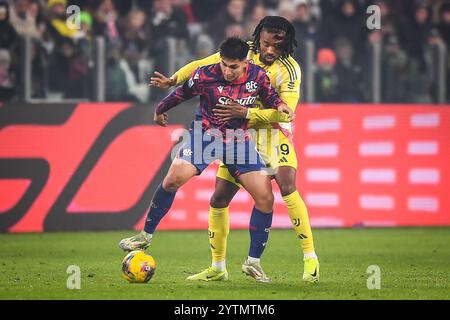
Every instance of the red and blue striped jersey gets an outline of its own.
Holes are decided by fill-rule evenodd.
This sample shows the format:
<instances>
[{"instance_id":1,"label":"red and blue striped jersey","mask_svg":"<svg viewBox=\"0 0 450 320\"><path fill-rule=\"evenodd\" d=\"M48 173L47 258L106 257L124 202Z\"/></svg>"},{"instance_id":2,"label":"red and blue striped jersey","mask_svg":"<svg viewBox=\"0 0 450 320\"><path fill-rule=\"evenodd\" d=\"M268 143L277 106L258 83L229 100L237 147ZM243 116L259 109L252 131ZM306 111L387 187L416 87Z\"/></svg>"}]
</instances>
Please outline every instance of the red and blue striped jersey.
<instances>
[{"instance_id":1,"label":"red and blue striped jersey","mask_svg":"<svg viewBox=\"0 0 450 320\"><path fill-rule=\"evenodd\" d=\"M258 96L265 108L277 108L282 102L278 95L271 85L268 77L264 69L253 64L249 63L246 68L246 72L241 78L231 82L225 80L221 71L220 64L216 64L200 67L192 74L190 79L181 86L176 89L159 103L156 110L156 114L160 114L195 96L200 96L200 112L202 120L202 126L204 130L213 129L218 129L225 134L227 129L247 129L248 120L241 118L223 122L220 117L215 115L213 110L216 104L221 104L225 105L233 100L246 107L253 107Z\"/></svg>"}]
</instances>

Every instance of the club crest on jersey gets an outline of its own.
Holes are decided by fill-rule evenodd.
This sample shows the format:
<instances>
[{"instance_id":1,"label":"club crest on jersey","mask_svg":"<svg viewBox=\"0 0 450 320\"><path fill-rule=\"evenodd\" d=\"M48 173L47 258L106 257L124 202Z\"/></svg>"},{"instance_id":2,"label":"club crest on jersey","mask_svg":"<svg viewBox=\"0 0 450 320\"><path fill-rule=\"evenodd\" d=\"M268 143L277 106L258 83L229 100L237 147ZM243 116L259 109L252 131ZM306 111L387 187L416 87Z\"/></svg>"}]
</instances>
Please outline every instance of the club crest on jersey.
<instances>
[{"instance_id":1,"label":"club crest on jersey","mask_svg":"<svg viewBox=\"0 0 450 320\"><path fill-rule=\"evenodd\" d=\"M252 93L256 91L258 86L258 84L254 81L249 81L251 82L246 82L245 86L247 91L247 92Z\"/></svg>"}]
</instances>

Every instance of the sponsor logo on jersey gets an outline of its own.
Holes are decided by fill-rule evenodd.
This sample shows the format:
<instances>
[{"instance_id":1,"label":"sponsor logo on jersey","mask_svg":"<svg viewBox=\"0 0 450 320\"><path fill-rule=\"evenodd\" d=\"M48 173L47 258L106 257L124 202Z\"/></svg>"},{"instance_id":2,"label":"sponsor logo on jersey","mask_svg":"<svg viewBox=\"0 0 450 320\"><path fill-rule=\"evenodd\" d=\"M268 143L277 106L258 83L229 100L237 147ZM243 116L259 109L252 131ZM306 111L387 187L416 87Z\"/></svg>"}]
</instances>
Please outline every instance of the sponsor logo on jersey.
<instances>
[{"instance_id":1,"label":"sponsor logo on jersey","mask_svg":"<svg viewBox=\"0 0 450 320\"><path fill-rule=\"evenodd\" d=\"M255 103L256 99L256 97L254 96L251 96L243 98L234 100L241 105L245 106L246 105L252 105ZM225 97L219 97L218 102L219 100L219 104L225 105L229 104L232 100L232 99Z\"/></svg>"}]
</instances>

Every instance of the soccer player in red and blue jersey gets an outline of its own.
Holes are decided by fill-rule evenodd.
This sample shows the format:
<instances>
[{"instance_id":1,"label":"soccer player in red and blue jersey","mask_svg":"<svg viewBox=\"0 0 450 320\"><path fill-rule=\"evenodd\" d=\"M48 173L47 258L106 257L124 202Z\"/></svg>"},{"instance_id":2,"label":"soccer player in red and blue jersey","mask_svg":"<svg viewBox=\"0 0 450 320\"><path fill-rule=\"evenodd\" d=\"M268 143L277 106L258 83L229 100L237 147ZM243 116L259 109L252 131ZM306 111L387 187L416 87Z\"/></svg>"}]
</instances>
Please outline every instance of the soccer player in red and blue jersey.
<instances>
[{"instance_id":1,"label":"soccer player in red and blue jersey","mask_svg":"<svg viewBox=\"0 0 450 320\"><path fill-rule=\"evenodd\" d=\"M266 108L272 108L287 112L291 110L282 101L272 87L264 69L248 62L246 58L249 48L247 43L238 38L228 38L220 46L221 63L198 68L184 84L176 89L158 104L154 116L155 122L163 126L167 125L168 116L166 111L195 96L200 96L201 125L194 125L187 140L180 148L165 178L155 191L143 231L138 235L122 240L119 245L122 249L129 251L147 248L160 221L170 209L178 189L190 179L199 174L213 161L220 160L228 167L229 171L251 195L255 202L250 221L250 247L248 256L242 268L243 272L249 275L261 274L257 280L261 282L270 281L260 269L259 260L266 245L271 224L274 198L272 192L270 178L260 171L266 166L257 152L254 143L245 132L249 120L241 118L225 120L214 113L215 106L236 103L251 108L258 97ZM219 276L223 279L229 278L225 269Z\"/></svg>"}]
</instances>

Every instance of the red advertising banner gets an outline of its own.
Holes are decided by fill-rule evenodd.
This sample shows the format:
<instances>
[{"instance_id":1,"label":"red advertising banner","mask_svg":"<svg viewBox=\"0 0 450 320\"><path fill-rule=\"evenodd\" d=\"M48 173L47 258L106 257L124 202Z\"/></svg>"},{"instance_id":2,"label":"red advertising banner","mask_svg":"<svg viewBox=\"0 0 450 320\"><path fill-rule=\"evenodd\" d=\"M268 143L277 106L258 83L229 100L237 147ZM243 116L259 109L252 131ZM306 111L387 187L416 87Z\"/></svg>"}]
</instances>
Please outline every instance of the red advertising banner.
<instances>
[{"instance_id":1,"label":"red advertising banner","mask_svg":"<svg viewBox=\"0 0 450 320\"><path fill-rule=\"evenodd\" d=\"M450 225L450 106L410 105L303 105L298 108L294 131L294 142L299 162L297 177L297 186L308 207L312 227L395 226L425 226ZM189 182L179 193L169 216L160 226L165 229L178 229L203 228L207 227L209 199L213 191L216 167L210 167L200 176ZM247 228L252 207L252 198L242 189L234 199L230 208L230 222L232 228ZM273 183L275 202L273 227L291 227L290 219L276 184ZM135 226L139 229L143 224L143 220Z\"/></svg>"},{"instance_id":2,"label":"red advertising banner","mask_svg":"<svg viewBox=\"0 0 450 320\"><path fill-rule=\"evenodd\" d=\"M50 230L111 230L141 228L154 190L164 176L170 164L170 153L176 142L172 137L173 130L183 127L176 124L163 128L152 124L151 110L124 103L85 103L74 106L13 107L4 105L0 110L0 232L40 232ZM450 106L416 105L333 105L301 105L298 109L294 129L294 142L299 162L297 186L308 207L312 227L392 226L424 226L450 225ZM172 208L161 224L159 229L206 229L208 218L209 200L213 191L217 165L212 165L200 175L194 178L179 190ZM233 200L230 209L231 228L247 228L253 201L245 191L241 189ZM280 228L291 227L291 222L277 187L274 182L275 204L273 226Z\"/></svg>"}]
</instances>

